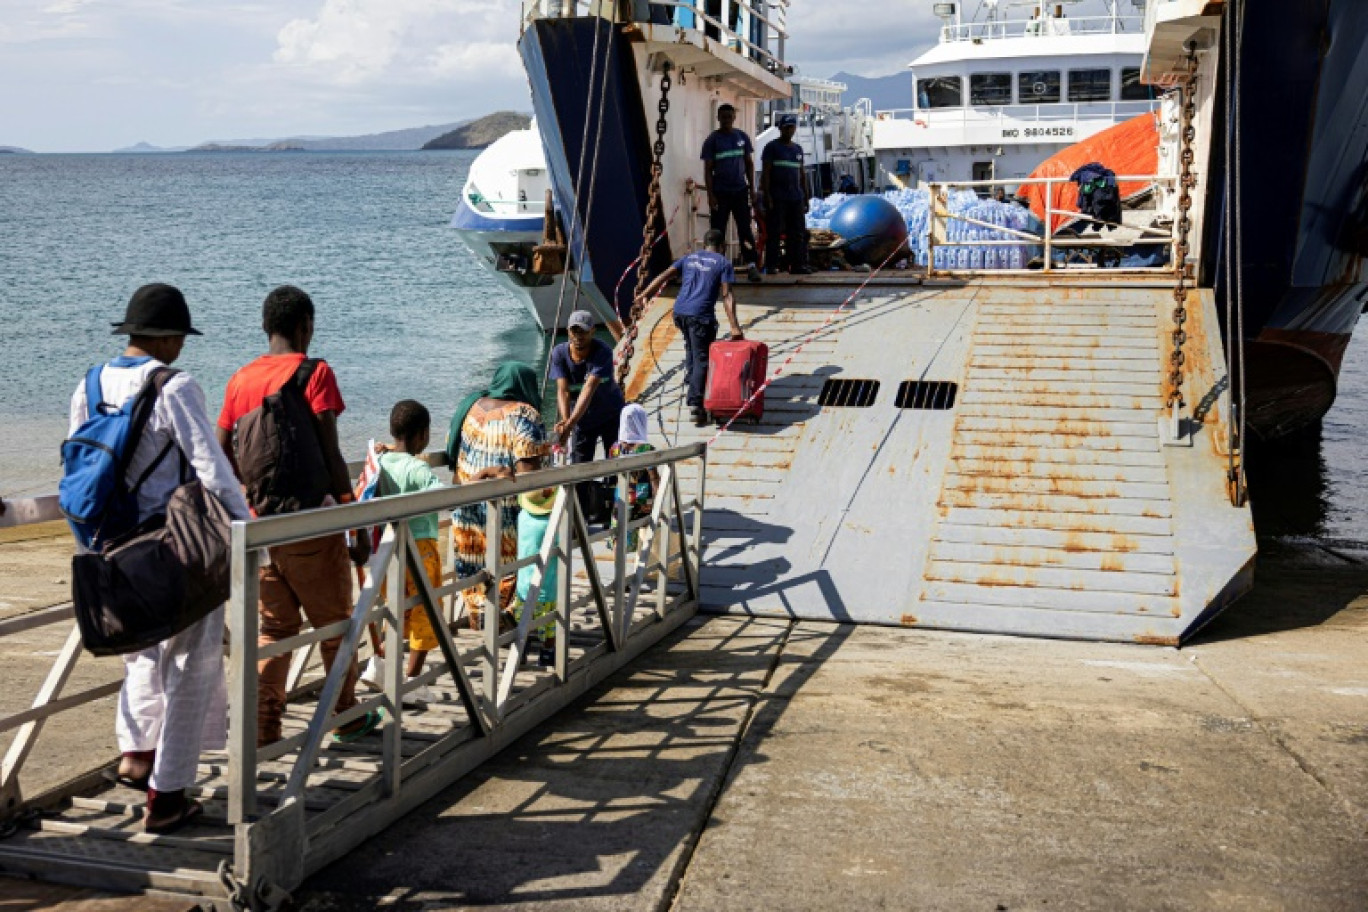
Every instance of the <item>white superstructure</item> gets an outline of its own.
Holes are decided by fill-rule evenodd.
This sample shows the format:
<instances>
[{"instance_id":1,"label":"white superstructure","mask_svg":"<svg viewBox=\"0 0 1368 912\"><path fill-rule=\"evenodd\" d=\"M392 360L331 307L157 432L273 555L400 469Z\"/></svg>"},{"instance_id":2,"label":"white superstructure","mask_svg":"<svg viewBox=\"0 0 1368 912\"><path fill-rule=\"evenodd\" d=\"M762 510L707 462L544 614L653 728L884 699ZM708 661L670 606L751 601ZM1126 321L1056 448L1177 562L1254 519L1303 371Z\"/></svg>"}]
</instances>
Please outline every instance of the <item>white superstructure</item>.
<instances>
[{"instance_id":1,"label":"white superstructure","mask_svg":"<svg viewBox=\"0 0 1368 912\"><path fill-rule=\"evenodd\" d=\"M1106 0L1106 15L1070 17L1065 9L1080 1L1013 4L1003 14L995 0L984 0L985 17L966 22L961 17L961 3L935 3L936 12L945 21L937 45L911 62L913 107L877 112L873 130L880 187L912 186L934 180L1003 180L1006 187L1057 151L1157 106L1154 89L1139 82L1145 43L1142 17L1121 14L1121 0Z\"/></svg>"},{"instance_id":2,"label":"white superstructure","mask_svg":"<svg viewBox=\"0 0 1368 912\"><path fill-rule=\"evenodd\" d=\"M473 161L451 224L468 248L529 311L544 329L552 329L555 322L560 286L559 277L538 274L532 270L532 250L542 240L546 196L551 184L540 136L535 123L529 129L510 132L486 148ZM559 320L562 329L569 313L565 310Z\"/></svg>"},{"instance_id":3,"label":"white superstructure","mask_svg":"<svg viewBox=\"0 0 1368 912\"><path fill-rule=\"evenodd\" d=\"M871 101L863 97L848 107L843 100L848 87L840 82L803 76L794 76L789 79L794 91L790 99L773 103L764 128L755 139L757 171L764 146L780 136L774 124L781 113L792 113L799 119L794 141L803 147L812 195L825 196L840 189L843 178L849 178L858 192L866 192L877 187L874 151L874 117Z\"/></svg>"}]
</instances>

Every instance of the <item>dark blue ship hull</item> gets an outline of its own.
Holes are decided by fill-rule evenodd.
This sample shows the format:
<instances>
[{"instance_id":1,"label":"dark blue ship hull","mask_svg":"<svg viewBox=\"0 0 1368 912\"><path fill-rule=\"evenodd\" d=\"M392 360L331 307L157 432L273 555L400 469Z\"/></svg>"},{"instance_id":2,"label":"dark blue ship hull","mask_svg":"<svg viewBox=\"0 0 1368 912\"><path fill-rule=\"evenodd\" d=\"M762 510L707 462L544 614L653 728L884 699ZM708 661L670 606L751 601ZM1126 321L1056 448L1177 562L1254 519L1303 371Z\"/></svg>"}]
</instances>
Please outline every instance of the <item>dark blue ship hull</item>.
<instances>
[{"instance_id":1,"label":"dark blue ship hull","mask_svg":"<svg viewBox=\"0 0 1368 912\"><path fill-rule=\"evenodd\" d=\"M612 23L598 17L535 19L525 31L518 45L532 89L534 109L547 157L558 210L563 214L574 259L588 264L582 275L621 316L628 314L635 285L635 269L624 279L641 249L649 191L652 135L648 129L631 43ZM651 266L653 274L669 265L668 239L655 244ZM655 233L664 228L658 221Z\"/></svg>"},{"instance_id":2,"label":"dark blue ship hull","mask_svg":"<svg viewBox=\"0 0 1368 912\"><path fill-rule=\"evenodd\" d=\"M1368 37L1368 4L1360 0L1245 0L1243 12L1239 181L1248 398L1246 417L1256 435L1272 439L1316 424L1333 403L1339 370L1352 331L1368 297L1363 255L1368 251ZM1219 299L1224 302L1226 269L1221 257L1224 201L1218 193L1213 196L1208 249ZM1220 177L1225 149L1216 147L1212 155L1213 177Z\"/></svg>"}]
</instances>

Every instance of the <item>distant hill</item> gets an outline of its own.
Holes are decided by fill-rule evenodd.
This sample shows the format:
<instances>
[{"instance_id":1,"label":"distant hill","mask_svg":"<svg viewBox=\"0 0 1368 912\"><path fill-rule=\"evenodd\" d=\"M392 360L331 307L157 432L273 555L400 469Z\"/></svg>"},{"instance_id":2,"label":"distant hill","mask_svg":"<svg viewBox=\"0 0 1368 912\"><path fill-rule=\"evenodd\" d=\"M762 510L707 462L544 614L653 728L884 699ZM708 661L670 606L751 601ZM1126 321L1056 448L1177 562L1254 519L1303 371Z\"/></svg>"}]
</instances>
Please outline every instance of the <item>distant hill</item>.
<instances>
[{"instance_id":1,"label":"distant hill","mask_svg":"<svg viewBox=\"0 0 1368 912\"><path fill-rule=\"evenodd\" d=\"M528 129L532 119L526 114L509 111L500 111L466 123L427 142L421 148L425 150L477 149L484 149L511 131Z\"/></svg>"},{"instance_id":2,"label":"distant hill","mask_svg":"<svg viewBox=\"0 0 1368 912\"><path fill-rule=\"evenodd\" d=\"M185 151L188 147L183 146L175 147L162 147L153 145L143 141L131 146L113 150L114 153L119 154L148 153L161 153Z\"/></svg>"},{"instance_id":3,"label":"distant hill","mask_svg":"<svg viewBox=\"0 0 1368 912\"><path fill-rule=\"evenodd\" d=\"M851 105L860 98L869 98L872 102L875 110L882 110L912 107L912 79L910 73L902 72L880 77L866 77L840 72L829 78L834 81L846 84L848 88L844 96L844 104Z\"/></svg>"},{"instance_id":4,"label":"distant hill","mask_svg":"<svg viewBox=\"0 0 1368 912\"><path fill-rule=\"evenodd\" d=\"M33 154L28 150L20 147L4 146L0 146L0 153L25 154Z\"/></svg>"},{"instance_id":5,"label":"distant hill","mask_svg":"<svg viewBox=\"0 0 1368 912\"><path fill-rule=\"evenodd\" d=\"M304 136L273 139L223 140L208 142L194 147L188 151L410 151L421 149L430 140L471 122L469 121L437 125L431 125L357 136L341 137Z\"/></svg>"}]
</instances>

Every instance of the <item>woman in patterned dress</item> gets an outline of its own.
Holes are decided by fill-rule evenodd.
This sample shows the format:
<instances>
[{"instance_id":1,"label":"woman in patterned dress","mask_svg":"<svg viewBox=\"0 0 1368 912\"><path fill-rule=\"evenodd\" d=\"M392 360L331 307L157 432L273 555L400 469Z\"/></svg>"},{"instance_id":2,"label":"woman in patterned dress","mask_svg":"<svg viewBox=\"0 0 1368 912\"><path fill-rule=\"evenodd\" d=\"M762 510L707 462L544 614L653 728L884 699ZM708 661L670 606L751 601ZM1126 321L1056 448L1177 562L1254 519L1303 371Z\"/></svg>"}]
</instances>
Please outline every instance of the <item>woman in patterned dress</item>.
<instances>
[{"instance_id":1,"label":"woman in patterned dress","mask_svg":"<svg viewBox=\"0 0 1368 912\"><path fill-rule=\"evenodd\" d=\"M490 388L473 394L460 404L452 420L447 445L448 457L454 457L456 481L461 484L511 477L540 469L549 448L546 430L538 408L540 400L535 369L523 362L507 362L497 370ZM453 566L456 580L469 577L486 568L486 505L482 503L454 509L451 530L454 557ZM511 563L517 560L517 499L509 498L499 505L501 520L501 561ZM470 628L480 629L482 609L489 604L484 583L463 591ZM500 581L499 609L508 607L514 594L515 576L509 574Z\"/></svg>"}]
</instances>

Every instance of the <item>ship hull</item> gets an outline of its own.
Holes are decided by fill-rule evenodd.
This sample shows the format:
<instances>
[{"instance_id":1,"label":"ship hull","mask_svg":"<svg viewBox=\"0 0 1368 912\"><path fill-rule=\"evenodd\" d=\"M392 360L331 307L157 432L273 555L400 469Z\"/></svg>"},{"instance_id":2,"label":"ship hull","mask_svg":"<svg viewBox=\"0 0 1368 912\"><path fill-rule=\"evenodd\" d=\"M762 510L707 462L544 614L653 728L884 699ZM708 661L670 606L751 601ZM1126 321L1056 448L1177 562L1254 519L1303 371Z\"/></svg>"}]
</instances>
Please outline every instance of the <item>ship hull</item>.
<instances>
[{"instance_id":1,"label":"ship hull","mask_svg":"<svg viewBox=\"0 0 1368 912\"><path fill-rule=\"evenodd\" d=\"M1334 402L1340 365L1368 293L1363 254L1368 251L1368 59L1368 6L1353 0L1316 0L1304 3L1250 2L1244 5L1241 94L1246 110L1240 125L1239 174L1240 231L1248 426L1255 436L1266 439L1282 437L1318 423ZM1214 283L1222 299L1227 291L1221 213L1214 213ZM1221 169L1224 150L1217 148L1212 171ZM1288 112L1283 118L1262 117L1270 109ZM1219 194L1213 194L1213 207L1225 205Z\"/></svg>"},{"instance_id":2,"label":"ship hull","mask_svg":"<svg viewBox=\"0 0 1368 912\"><path fill-rule=\"evenodd\" d=\"M463 199L452 219L451 226L463 243L504 289L515 297L544 331L564 329L571 309L568 302L574 297L569 292L565 303L561 301L559 277L538 275L527 269L508 269L508 259L511 255L530 264L531 249L542 240L542 217L492 218L476 212Z\"/></svg>"}]
</instances>

